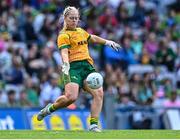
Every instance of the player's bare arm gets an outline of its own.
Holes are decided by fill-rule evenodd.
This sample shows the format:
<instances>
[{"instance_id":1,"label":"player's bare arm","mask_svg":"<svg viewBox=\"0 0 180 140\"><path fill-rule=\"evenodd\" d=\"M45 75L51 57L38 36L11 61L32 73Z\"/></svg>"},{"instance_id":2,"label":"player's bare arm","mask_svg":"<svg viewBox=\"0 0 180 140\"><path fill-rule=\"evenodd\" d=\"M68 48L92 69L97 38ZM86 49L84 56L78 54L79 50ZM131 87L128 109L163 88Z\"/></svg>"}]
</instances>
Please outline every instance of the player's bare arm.
<instances>
[{"instance_id":1,"label":"player's bare arm","mask_svg":"<svg viewBox=\"0 0 180 140\"><path fill-rule=\"evenodd\" d=\"M90 41L94 43L104 44L109 46L116 50L117 51L122 47L117 43L113 41L104 39L100 37L95 35L91 35Z\"/></svg>"},{"instance_id":2,"label":"player's bare arm","mask_svg":"<svg viewBox=\"0 0 180 140\"><path fill-rule=\"evenodd\" d=\"M69 62L68 49L66 48L63 49L62 48L60 52L62 57L63 63L62 68L62 72L67 75L69 74L69 71L70 67Z\"/></svg>"}]
</instances>

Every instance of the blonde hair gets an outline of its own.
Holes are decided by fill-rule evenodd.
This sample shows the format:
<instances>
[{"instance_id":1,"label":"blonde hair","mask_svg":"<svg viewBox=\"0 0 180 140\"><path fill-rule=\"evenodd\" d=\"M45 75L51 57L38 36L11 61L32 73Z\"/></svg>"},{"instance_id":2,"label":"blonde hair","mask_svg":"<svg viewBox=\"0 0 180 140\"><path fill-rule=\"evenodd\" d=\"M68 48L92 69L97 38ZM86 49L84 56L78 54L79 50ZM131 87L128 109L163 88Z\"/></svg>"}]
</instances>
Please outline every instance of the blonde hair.
<instances>
[{"instance_id":1,"label":"blonde hair","mask_svg":"<svg viewBox=\"0 0 180 140\"><path fill-rule=\"evenodd\" d=\"M77 10L80 17L79 11L80 10L73 6L67 6L64 10L62 15L60 16L59 21L60 28L64 28L65 26L64 22L65 23L64 19L67 15L68 17L69 12L72 10Z\"/></svg>"},{"instance_id":2,"label":"blonde hair","mask_svg":"<svg viewBox=\"0 0 180 140\"><path fill-rule=\"evenodd\" d=\"M69 13L71 10L77 10L79 15L79 9L75 8L77 7L71 6L69 6L65 8L63 12L63 17L66 17Z\"/></svg>"}]
</instances>

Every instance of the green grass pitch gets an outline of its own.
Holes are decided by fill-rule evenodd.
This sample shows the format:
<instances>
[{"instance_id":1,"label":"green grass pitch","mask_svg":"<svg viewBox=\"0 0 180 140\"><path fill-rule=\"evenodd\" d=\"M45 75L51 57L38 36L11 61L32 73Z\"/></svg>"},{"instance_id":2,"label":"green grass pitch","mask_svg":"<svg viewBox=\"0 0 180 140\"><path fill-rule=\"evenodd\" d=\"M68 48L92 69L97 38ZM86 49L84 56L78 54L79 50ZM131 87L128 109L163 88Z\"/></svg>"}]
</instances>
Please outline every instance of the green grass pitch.
<instances>
[{"instance_id":1,"label":"green grass pitch","mask_svg":"<svg viewBox=\"0 0 180 140\"><path fill-rule=\"evenodd\" d=\"M170 130L105 130L100 133L97 133L85 131L62 131L44 130L46 131L30 130L0 130L0 139L180 139L180 131Z\"/></svg>"}]
</instances>

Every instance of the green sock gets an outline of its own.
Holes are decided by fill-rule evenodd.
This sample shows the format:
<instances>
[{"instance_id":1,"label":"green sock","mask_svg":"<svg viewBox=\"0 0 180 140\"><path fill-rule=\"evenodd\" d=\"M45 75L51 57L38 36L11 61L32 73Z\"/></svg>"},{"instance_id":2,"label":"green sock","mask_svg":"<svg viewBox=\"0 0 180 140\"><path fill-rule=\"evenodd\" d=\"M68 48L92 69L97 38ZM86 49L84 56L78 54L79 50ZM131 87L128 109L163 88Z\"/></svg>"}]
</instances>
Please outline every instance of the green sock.
<instances>
[{"instance_id":1,"label":"green sock","mask_svg":"<svg viewBox=\"0 0 180 140\"><path fill-rule=\"evenodd\" d=\"M57 110L54 106L53 103L48 109L51 113Z\"/></svg>"},{"instance_id":2,"label":"green sock","mask_svg":"<svg viewBox=\"0 0 180 140\"><path fill-rule=\"evenodd\" d=\"M98 118L91 117L90 120L90 125L94 124L98 125Z\"/></svg>"}]
</instances>

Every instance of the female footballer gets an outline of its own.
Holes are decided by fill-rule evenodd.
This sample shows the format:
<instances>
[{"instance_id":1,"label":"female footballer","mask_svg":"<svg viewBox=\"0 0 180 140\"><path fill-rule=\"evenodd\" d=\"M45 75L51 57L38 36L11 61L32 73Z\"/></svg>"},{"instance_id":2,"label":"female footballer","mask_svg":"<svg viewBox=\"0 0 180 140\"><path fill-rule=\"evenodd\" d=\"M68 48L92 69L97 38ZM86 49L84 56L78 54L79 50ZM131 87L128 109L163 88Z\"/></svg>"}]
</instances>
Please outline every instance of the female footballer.
<instances>
[{"instance_id":1,"label":"female footballer","mask_svg":"<svg viewBox=\"0 0 180 140\"><path fill-rule=\"evenodd\" d=\"M93 65L93 61L89 54L88 47L88 42L98 43L107 45L111 47L116 50L120 49L120 45L112 41L104 39L95 35L90 34L86 32L86 31L79 27L77 27L78 25L80 14L79 16L79 11L75 7L69 6L67 7L66 7L63 13L64 23L63 28L60 32L57 39L57 45L60 51L60 53L62 57L63 62L62 69L63 74L69 76L69 80L65 79L66 81L64 89L64 95L62 95L52 104L48 104L45 108L40 111L37 118L39 121L41 120L46 116L59 109L62 108L66 107L76 101L79 92L79 88L82 88L92 95L93 98L91 106L91 111L90 126L89 130L92 131L97 132L101 132L100 128L98 126L98 119L102 108L103 98L103 88L101 87L98 89L92 89L87 86L85 82L86 77L91 73L96 71Z\"/></svg>"}]
</instances>

